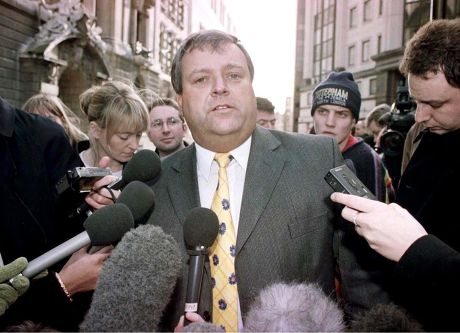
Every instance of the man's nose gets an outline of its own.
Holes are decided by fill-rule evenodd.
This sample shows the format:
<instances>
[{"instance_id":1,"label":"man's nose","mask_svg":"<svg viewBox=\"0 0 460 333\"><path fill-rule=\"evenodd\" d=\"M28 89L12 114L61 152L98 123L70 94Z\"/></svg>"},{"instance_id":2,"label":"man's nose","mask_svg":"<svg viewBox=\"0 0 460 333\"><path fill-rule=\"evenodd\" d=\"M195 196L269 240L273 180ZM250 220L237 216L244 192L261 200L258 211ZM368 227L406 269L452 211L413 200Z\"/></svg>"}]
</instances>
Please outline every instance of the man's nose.
<instances>
[{"instance_id":1,"label":"man's nose","mask_svg":"<svg viewBox=\"0 0 460 333\"><path fill-rule=\"evenodd\" d=\"M212 93L214 95L219 95L227 93L228 91L227 83L226 83L224 78L219 76L215 78L213 82Z\"/></svg>"},{"instance_id":2,"label":"man's nose","mask_svg":"<svg viewBox=\"0 0 460 333\"><path fill-rule=\"evenodd\" d=\"M427 104L422 103L418 103L417 106L415 116L415 121L418 123L422 123L427 121L431 118L431 114L432 108Z\"/></svg>"}]
</instances>

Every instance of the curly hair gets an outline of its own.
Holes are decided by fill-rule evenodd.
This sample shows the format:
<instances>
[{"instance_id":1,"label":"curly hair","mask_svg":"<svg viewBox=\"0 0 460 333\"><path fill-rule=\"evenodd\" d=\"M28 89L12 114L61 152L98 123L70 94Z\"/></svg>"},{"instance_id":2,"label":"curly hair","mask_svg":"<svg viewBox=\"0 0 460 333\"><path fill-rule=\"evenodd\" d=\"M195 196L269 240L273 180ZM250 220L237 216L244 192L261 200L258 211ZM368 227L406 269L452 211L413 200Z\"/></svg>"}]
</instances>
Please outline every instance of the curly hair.
<instances>
[{"instance_id":1,"label":"curly hair","mask_svg":"<svg viewBox=\"0 0 460 333\"><path fill-rule=\"evenodd\" d=\"M448 83L456 88L460 88L460 19L454 19L450 20L444 19L429 22L420 28L410 40L406 48L401 62L399 68L402 74L406 76L410 73L419 76L425 76L429 73L434 73L443 72Z\"/></svg>"}]
</instances>

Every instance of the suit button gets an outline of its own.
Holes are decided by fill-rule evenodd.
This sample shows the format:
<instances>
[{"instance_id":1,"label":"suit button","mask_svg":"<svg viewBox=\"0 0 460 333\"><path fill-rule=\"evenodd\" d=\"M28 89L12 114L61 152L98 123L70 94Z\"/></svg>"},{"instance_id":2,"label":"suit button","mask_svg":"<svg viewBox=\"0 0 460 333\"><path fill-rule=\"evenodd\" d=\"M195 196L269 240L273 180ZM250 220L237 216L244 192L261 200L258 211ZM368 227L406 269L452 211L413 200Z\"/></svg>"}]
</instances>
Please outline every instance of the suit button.
<instances>
[{"instance_id":1,"label":"suit button","mask_svg":"<svg viewBox=\"0 0 460 333\"><path fill-rule=\"evenodd\" d=\"M209 311L204 311L203 314L203 319L207 322L208 322L212 319L211 318Z\"/></svg>"}]
</instances>

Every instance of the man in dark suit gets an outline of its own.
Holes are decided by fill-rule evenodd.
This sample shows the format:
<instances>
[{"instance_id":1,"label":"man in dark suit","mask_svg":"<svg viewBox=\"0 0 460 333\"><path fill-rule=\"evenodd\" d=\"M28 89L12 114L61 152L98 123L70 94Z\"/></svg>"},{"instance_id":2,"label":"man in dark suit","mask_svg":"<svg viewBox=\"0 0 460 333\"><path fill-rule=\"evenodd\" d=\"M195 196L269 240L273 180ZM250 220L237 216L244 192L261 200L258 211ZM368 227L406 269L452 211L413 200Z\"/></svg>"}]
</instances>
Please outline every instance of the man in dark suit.
<instances>
[{"instance_id":1,"label":"man in dark suit","mask_svg":"<svg viewBox=\"0 0 460 333\"><path fill-rule=\"evenodd\" d=\"M243 329L243 319L250 303L263 287L274 282L306 281L318 283L328 295L335 294L336 265L347 268L340 271L342 278L342 294L348 303L350 312L369 308L372 304L386 301L386 295L378 284L357 264L355 255L342 244L336 210L329 198L332 191L323 179L328 170L343 163L338 146L332 138L270 131L256 125L257 106L252 84L254 69L248 53L235 37L219 31L202 31L188 37L176 53L171 72L172 84L177 94L177 98L195 140L194 144L178 152L163 162L161 179L153 186L158 200L149 222L160 226L176 238L184 254L183 276L178 279L176 290L163 318L164 329L172 329L183 312L188 270L183 234L183 222L190 210L196 206L211 207L219 180L218 171L219 167L214 159L215 153L229 153L231 157L227 168L230 210L236 235L236 248L232 253L236 280L229 280L229 284L237 284L237 330ZM216 291L216 279L210 268L217 265L214 259L206 263L198 311L205 320L214 319L212 294ZM222 302L219 311L224 311L227 303ZM222 220L219 233L224 233Z\"/></svg>"}]
</instances>

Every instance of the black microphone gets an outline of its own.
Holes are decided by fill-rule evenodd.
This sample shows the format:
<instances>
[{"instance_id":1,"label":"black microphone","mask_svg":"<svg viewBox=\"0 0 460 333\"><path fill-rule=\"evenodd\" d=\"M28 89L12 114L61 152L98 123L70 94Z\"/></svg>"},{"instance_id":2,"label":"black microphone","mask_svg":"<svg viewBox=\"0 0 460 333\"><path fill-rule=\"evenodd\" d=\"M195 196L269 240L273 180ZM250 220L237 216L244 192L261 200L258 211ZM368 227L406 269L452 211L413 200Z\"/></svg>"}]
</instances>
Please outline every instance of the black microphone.
<instances>
[{"instance_id":1,"label":"black microphone","mask_svg":"<svg viewBox=\"0 0 460 333\"><path fill-rule=\"evenodd\" d=\"M185 313L190 312L197 312L201 289L204 265L205 260L207 253L207 248L213 244L217 236L219 227L218 217L212 210L201 207L197 207L192 209L185 219L183 227L184 239L187 251L190 257L185 306ZM185 317L184 319L184 326L190 323Z\"/></svg>"},{"instance_id":2,"label":"black microphone","mask_svg":"<svg viewBox=\"0 0 460 333\"><path fill-rule=\"evenodd\" d=\"M143 182L151 181L157 177L158 177L161 172L161 161L157 154L153 150L144 149L136 153L127 163L123 169L122 176L118 181L107 186L109 188L115 190L120 190L130 183L135 180ZM91 206L85 202L76 209L77 216L91 211Z\"/></svg>"},{"instance_id":3,"label":"black microphone","mask_svg":"<svg viewBox=\"0 0 460 333\"><path fill-rule=\"evenodd\" d=\"M116 202L124 204L128 207L132 214L134 219L134 228L141 224L145 224L148 219L153 211L155 198L154 197L154 193L152 189L144 183L136 180L128 184L123 190L118 198ZM100 250L103 246L92 246L87 252L91 254L96 252Z\"/></svg>"},{"instance_id":4,"label":"black microphone","mask_svg":"<svg viewBox=\"0 0 460 333\"><path fill-rule=\"evenodd\" d=\"M134 227L134 222L132 214L126 205L122 204L114 204L97 210L95 213L90 215L84 223L85 230L72 238L29 262L27 267L22 274L27 277L31 278L63 259L84 247L90 244L97 246L109 245L120 240L127 231Z\"/></svg>"},{"instance_id":5,"label":"black microphone","mask_svg":"<svg viewBox=\"0 0 460 333\"><path fill-rule=\"evenodd\" d=\"M158 330L158 325L172 293L182 267L182 258L176 242L172 236L165 234L161 228L147 223L128 232L117 245L103 265L95 290L90 308L80 326L80 331L95 332L109 331L114 332L154 332Z\"/></svg>"},{"instance_id":6,"label":"black microphone","mask_svg":"<svg viewBox=\"0 0 460 333\"><path fill-rule=\"evenodd\" d=\"M343 312L335 301L324 293L319 285L310 283L276 283L266 287L260 291L258 295L251 304L248 312L245 317L244 326L246 332L344 332L346 327L343 316Z\"/></svg>"},{"instance_id":7,"label":"black microphone","mask_svg":"<svg viewBox=\"0 0 460 333\"><path fill-rule=\"evenodd\" d=\"M123 189L116 202L125 204L130 210L133 216L136 228L139 224L144 224L150 216L153 210L155 203L155 197L154 192L151 187L140 181L135 180L131 182Z\"/></svg>"}]
</instances>

